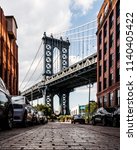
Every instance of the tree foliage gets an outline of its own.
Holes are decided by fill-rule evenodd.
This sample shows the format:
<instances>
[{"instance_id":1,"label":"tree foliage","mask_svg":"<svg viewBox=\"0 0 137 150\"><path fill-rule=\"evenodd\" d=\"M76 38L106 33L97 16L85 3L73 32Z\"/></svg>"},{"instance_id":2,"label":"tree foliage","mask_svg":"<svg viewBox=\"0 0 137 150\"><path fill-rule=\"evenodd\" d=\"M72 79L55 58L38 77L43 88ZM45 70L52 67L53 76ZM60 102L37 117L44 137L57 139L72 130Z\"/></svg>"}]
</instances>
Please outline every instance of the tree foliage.
<instances>
[{"instance_id":1,"label":"tree foliage","mask_svg":"<svg viewBox=\"0 0 137 150\"><path fill-rule=\"evenodd\" d=\"M45 112L43 113L47 116L51 116L52 115L52 111L50 107L48 105L44 104L39 104L36 106L34 107L39 111Z\"/></svg>"},{"instance_id":2,"label":"tree foliage","mask_svg":"<svg viewBox=\"0 0 137 150\"><path fill-rule=\"evenodd\" d=\"M92 114L97 108L97 103L95 102L90 102L90 114ZM85 110L86 113L88 113L88 109L89 105L87 103Z\"/></svg>"}]
</instances>

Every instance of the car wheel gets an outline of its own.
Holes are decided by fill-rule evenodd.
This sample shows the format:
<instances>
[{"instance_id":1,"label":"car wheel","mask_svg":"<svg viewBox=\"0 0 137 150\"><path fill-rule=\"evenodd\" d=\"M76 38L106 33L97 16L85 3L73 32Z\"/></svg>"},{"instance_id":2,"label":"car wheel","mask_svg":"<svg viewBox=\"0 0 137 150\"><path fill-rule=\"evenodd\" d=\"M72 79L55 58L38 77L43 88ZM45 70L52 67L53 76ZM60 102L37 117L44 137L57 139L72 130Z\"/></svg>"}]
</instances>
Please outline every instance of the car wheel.
<instances>
[{"instance_id":1,"label":"car wheel","mask_svg":"<svg viewBox=\"0 0 137 150\"><path fill-rule=\"evenodd\" d=\"M2 126L2 129L12 129L13 127L13 114L11 110L9 110L7 117L5 121Z\"/></svg>"},{"instance_id":2,"label":"car wheel","mask_svg":"<svg viewBox=\"0 0 137 150\"><path fill-rule=\"evenodd\" d=\"M27 127L27 114L25 113L23 118L22 125L23 127Z\"/></svg>"},{"instance_id":3,"label":"car wheel","mask_svg":"<svg viewBox=\"0 0 137 150\"><path fill-rule=\"evenodd\" d=\"M44 125L46 123L45 119L44 121L43 119L41 123Z\"/></svg>"},{"instance_id":4,"label":"car wheel","mask_svg":"<svg viewBox=\"0 0 137 150\"><path fill-rule=\"evenodd\" d=\"M104 116L102 120L102 125L105 126L107 124L106 119Z\"/></svg>"},{"instance_id":5,"label":"car wheel","mask_svg":"<svg viewBox=\"0 0 137 150\"><path fill-rule=\"evenodd\" d=\"M113 122L113 127L116 127L117 125L117 120L118 119L114 118L112 124Z\"/></svg>"},{"instance_id":6,"label":"car wheel","mask_svg":"<svg viewBox=\"0 0 137 150\"><path fill-rule=\"evenodd\" d=\"M92 125L93 125L97 124L95 122L95 118L93 118L92 121Z\"/></svg>"}]
</instances>

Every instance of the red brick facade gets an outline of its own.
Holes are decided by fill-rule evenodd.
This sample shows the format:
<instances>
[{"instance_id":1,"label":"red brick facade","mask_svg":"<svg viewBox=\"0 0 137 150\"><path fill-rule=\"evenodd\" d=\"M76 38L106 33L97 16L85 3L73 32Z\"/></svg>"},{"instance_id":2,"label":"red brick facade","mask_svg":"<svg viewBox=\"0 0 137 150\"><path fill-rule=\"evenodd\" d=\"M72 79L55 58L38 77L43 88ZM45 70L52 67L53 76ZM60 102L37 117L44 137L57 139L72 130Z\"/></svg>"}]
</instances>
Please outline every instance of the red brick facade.
<instances>
[{"instance_id":1,"label":"red brick facade","mask_svg":"<svg viewBox=\"0 0 137 150\"><path fill-rule=\"evenodd\" d=\"M101 107L112 107L120 105L120 0L104 0L104 2L102 6L98 15L98 20L97 41L97 96L98 106Z\"/></svg>"},{"instance_id":2,"label":"red brick facade","mask_svg":"<svg viewBox=\"0 0 137 150\"><path fill-rule=\"evenodd\" d=\"M6 86L9 91L11 95L17 95L18 93L18 47L16 43L17 34L16 36L17 26L16 21L14 17L12 16L4 16L3 10L2 10L0 6L0 76L3 80L5 82Z\"/></svg>"}]
</instances>

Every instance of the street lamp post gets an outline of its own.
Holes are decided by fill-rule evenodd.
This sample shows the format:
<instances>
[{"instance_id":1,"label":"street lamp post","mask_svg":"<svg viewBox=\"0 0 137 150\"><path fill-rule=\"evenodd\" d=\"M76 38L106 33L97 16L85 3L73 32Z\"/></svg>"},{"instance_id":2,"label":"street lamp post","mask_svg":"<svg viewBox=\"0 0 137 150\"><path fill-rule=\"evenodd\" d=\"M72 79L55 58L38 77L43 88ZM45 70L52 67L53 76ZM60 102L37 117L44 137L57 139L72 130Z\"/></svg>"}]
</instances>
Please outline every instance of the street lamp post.
<instances>
[{"instance_id":1,"label":"street lamp post","mask_svg":"<svg viewBox=\"0 0 137 150\"><path fill-rule=\"evenodd\" d=\"M88 81L89 87L88 86L89 90L88 104L88 123L90 123L90 99L91 91L91 87L93 87L93 83L91 83L91 80L81 76L77 75L75 76L78 77L87 81Z\"/></svg>"}]
</instances>

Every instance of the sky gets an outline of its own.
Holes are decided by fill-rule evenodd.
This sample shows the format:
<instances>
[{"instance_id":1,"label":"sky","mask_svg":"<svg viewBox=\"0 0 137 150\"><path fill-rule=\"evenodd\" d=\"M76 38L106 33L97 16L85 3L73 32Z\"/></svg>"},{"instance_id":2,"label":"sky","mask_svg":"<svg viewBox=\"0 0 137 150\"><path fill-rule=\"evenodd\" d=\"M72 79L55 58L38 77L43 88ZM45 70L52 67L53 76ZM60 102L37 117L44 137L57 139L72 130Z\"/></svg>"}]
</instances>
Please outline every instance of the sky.
<instances>
[{"instance_id":1,"label":"sky","mask_svg":"<svg viewBox=\"0 0 137 150\"><path fill-rule=\"evenodd\" d=\"M70 29L86 23L93 20L97 18L97 15L100 8L103 2L103 0L0 0L0 5L2 8L6 16L11 15L15 17L18 26L17 33L17 39L19 59L19 85L21 84L28 70L30 65L32 62L41 43L43 34L45 32L49 34L52 33L58 33L62 31ZM88 101L88 88L87 86L75 89L75 91L70 94L70 108L71 108L77 105L86 104ZM93 94L91 95L91 99L95 99L96 101L96 85L95 83L94 88L91 89ZM57 100L53 100L55 101L55 105L57 105ZM27 81L24 81L23 84L26 84ZM32 66L32 72L35 68L36 67L33 68ZM41 68L39 67L42 71L42 66ZM41 46L42 51L43 47ZM34 81L35 83L35 79L33 79ZM22 90L21 87L20 90ZM38 61L37 59L36 62Z\"/></svg>"}]
</instances>

